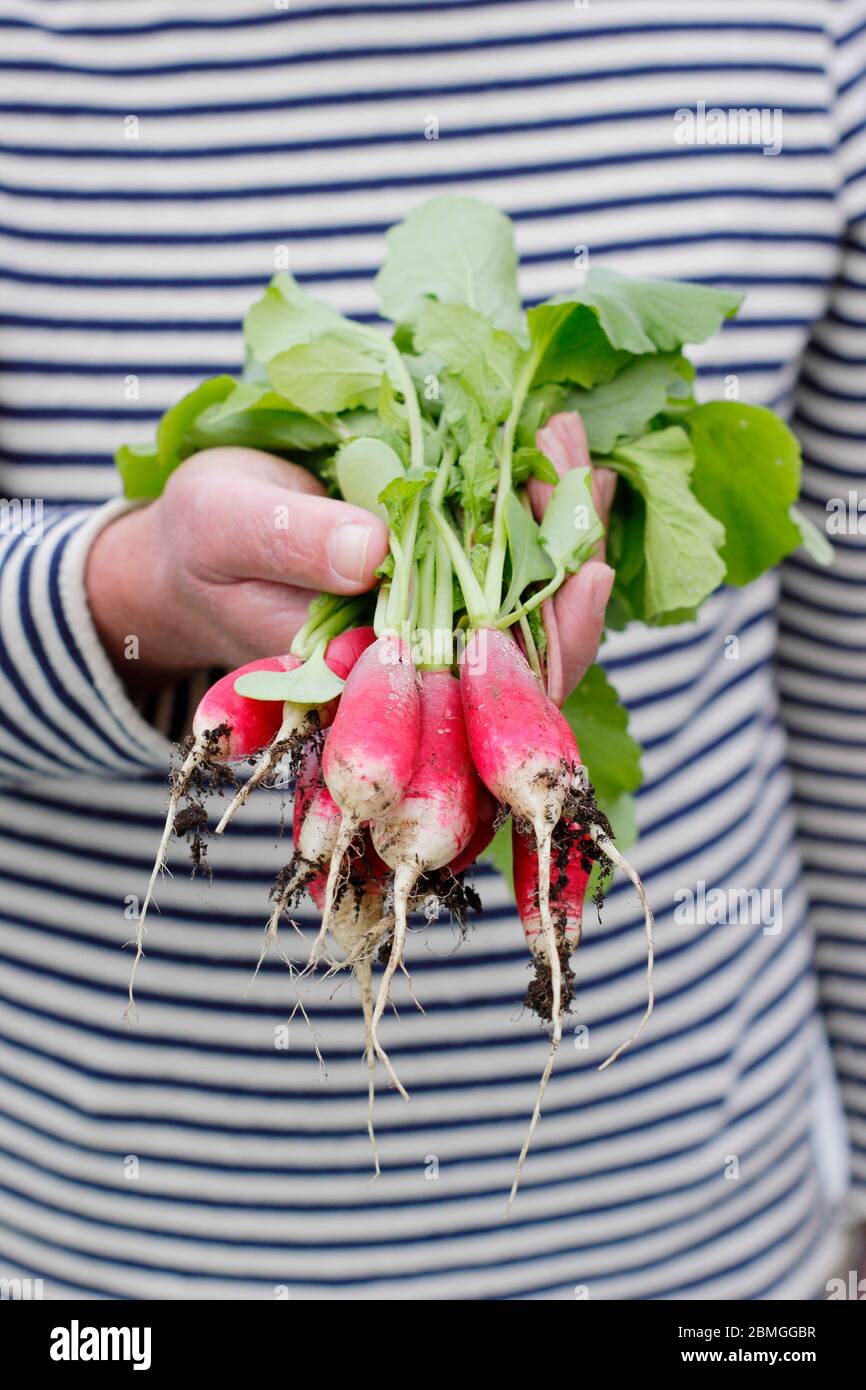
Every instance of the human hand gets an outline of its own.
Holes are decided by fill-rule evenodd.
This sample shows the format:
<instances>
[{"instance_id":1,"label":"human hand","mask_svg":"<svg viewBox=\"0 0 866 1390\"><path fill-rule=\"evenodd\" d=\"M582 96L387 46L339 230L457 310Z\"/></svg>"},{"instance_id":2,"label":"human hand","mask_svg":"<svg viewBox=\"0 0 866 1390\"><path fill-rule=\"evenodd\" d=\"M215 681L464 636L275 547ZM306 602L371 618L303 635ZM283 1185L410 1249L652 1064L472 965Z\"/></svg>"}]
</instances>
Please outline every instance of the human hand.
<instances>
[{"instance_id":1,"label":"human hand","mask_svg":"<svg viewBox=\"0 0 866 1390\"><path fill-rule=\"evenodd\" d=\"M305 621L310 600L318 590L351 596L368 590L388 549L387 529L378 517L344 502L327 498L321 484L308 470L277 457L248 448L230 447L206 450L186 460L169 479L163 494L150 505L124 515L99 534L88 557L85 588L99 637L120 673L133 685L146 686L216 664L231 668L258 657L287 652L293 636ZM130 635L137 638L138 662L123 659Z\"/></svg>"},{"instance_id":2,"label":"human hand","mask_svg":"<svg viewBox=\"0 0 866 1390\"><path fill-rule=\"evenodd\" d=\"M605 611L614 580L614 572L605 562L605 543L601 540L594 556L565 581L554 597L541 605L547 644L547 689L558 706L576 686L595 659L602 634ZM552 417L536 434L537 447L550 459L560 476L574 468L589 466L591 459L583 424L577 412L563 412ZM607 530L616 483L616 474L608 469L594 468L592 474L592 496L599 518ZM536 519L540 520L552 491L550 486L533 479L527 488Z\"/></svg>"}]
</instances>

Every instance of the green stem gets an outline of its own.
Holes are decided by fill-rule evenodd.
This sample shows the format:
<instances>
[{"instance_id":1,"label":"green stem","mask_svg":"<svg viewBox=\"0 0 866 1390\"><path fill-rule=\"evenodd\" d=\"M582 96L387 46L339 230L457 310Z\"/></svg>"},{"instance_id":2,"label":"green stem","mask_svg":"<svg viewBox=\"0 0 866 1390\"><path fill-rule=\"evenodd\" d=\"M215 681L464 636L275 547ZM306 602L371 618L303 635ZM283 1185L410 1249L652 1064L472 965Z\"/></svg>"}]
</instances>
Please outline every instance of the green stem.
<instances>
[{"instance_id":1,"label":"green stem","mask_svg":"<svg viewBox=\"0 0 866 1390\"><path fill-rule=\"evenodd\" d=\"M491 616L488 612L484 592L472 569L471 565L453 529L441 510L431 507L431 518L441 540L444 544L449 560L460 583L469 616L474 627L492 626Z\"/></svg>"},{"instance_id":2,"label":"green stem","mask_svg":"<svg viewBox=\"0 0 866 1390\"><path fill-rule=\"evenodd\" d=\"M438 666L445 668L452 666L454 661L453 626L453 571L447 548L441 537L437 537L436 546L436 582L433 625L434 645L434 656Z\"/></svg>"},{"instance_id":3,"label":"green stem","mask_svg":"<svg viewBox=\"0 0 866 1390\"><path fill-rule=\"evenodd\" d=\"M373 621L374 630L377 637L381 636L387 627L387 609L390 596L390 584L386 582L381 585L377 595L376 606Z\"/></svg>"},{"instance_id":4,"label":"green stem","mask_svg":"<svg viewBox=\"0 0 866 1390\"><path fill-rule=\"evenodd\" d=\"M306 661L312 655L319 644L341 633L355 624L357 619L365 610L369 601L366 596L347 598L339 596L329 596L330 602L321 606L317 611L297 633L291 644L290 650L292 654Z\"/></svg>"},{"instance_id":5,"label":"green stem","mask_svg":"<svg viewBox=\"0 0 866 1390\"><path fill-rule=\"evenodd\" d=\"M520 628L524 643L527 660L532 670L539 678L544 679L537 647L530 625L525 615L519 619Z\"/></svg>"},{"instance_id":6,"label":"green stem","mask_svg":"<svg viewBox=\"0 0 866 1390\"><path fill-rule=\"evenodd\" d=\"M417 626L422 631L428 631L432 628L434 617L433 613L435 577L435 550L431 544L424 555L419 568L419 599L417 607Z\"/></svg>"},{"instance_id":7,"label":"green stem","mask_svg":"<svg viewBox=\"0 0 866 1390\"><path fill-rule=\"evenodd\" d=\"M399 631L409 615L414 565L413 557L420 513L422 493L418 492L409 505L408 519L402 538L398 545L399 557L395 554L395 564L387 615L389 627Z\"/></svg>"},{"instance_id":8,"label":"green stem","mask_svg":"<svg viewBox=\"0 0 866 1390\"><path fill-rule=\"evenodd\" d=\"M525 617L555 592L561 585L565 576L564 566L557 564L556 572L551 580L541 589L532 594L526 602L507 616L498 620L494 625L499 629L506 628Z\"/></svg>"},{"instance_id":9,"label":"green stem","mask_svg":"<svg viewBox=\"0 0 866 1390\"><path fill-rule=\"evenodd\" d=\"M422 468L424 464L424 448L423 421L413 381L400 352L389 343L388 357L395 377L403 395L406 408L410 434L410 451L411 463Z\"/></svg>"},{"instance_id":10,"label":"green stem","mask_svg":"<svg viewBox=\"0 0 866 1390\"><path fill-rule=\"evenodd\" d=\"M504 425L500 451L498 484L493 517L493 534L485 577L484 591L486 606L490 612L497 612L502 602L502 586L507 546L507 534L505 522L505 510L508 498L512 490L512 463L515 434L524 403L538 365L540 349L536 348L529 353L516 383L510 411Z\"/></svg>"},{"instance_id":11,"label":"green stem","mask_svg":"<svg viewBox=\"0 0 866 1390\"><path fill-rule=\"evenodd\" d=\"M395 565L387 613L388 626L398 631L408 618L413 570L413 555L419 520L422 494L418 493L410 505L407 524L396 550L392 547ZM410 461L412 466L424 469L424 444L423 421L413 381L400 352L389 343L387 349L387 356L393 378L401 390L406 408L410 435ZM377 342L381 341L377 332Z\"/></svg>"}]
</instances>

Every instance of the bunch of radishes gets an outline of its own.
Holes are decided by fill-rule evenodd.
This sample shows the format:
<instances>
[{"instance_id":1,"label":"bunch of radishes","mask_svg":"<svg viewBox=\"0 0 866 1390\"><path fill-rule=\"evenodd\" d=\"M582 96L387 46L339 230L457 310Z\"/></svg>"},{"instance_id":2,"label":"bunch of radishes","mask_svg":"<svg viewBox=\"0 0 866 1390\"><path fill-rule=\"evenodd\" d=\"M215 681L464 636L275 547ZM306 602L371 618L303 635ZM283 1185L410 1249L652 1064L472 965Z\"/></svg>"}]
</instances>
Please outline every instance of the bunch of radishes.
<instances>
[{"instance_id":1,"label":"bunch of radishes","mask_svg":"<svg viewBox=\"0 0 866 1390\"><path fill-rule=\"evenodd\" d=\"M219 763L255 757L257 765L216 828L219 834L262 775L293 751L297 768L294 822L295 854L278 879L265 945L275 940L281 916L307 891L322 913L322 924L307 965L314 966L325 953L329 931L361 983L369 1069L377 1057L407 1100L377 1032L395 972L402 967L409 913L420 882L437 869L459 877L489 845L498 821L512 814L517 904L529 948L543 965L538 1011L552 1022L551 1050L521 1164L536 1124L571 994L563 985L563 966L578 942L589 869L599 850L637 879L614 847L605 818L595 811L574 735L509 633L490 627L474 629L464 647L457 678L448 668L416 670L409 645L399 634L363 627L348 630L328 642L324 660L345 683L340 698L313 708L245 697L235 687L251 671L287 671L300 664L292 655L253 663L220 680L203 698L194 720L194 742L175 780L164 838L150 884L152 892L179 805L195 773ZM372 1001L372 962L386 936L390 944L376 999ZM646 905L648 947L652 952L652 917ZM139 921L138 955L150 892ZM640 1028L652 1009L652 994Z\"/></svg>"},{"instance_id":2,"label":"bunch of radishes","mask_svg":"<svg viewBox=\"0 0 866 1390\"><path fill-rule=\"evenodd\" d=\"M205 808L180 802L249 758L255 765L215 829L221 835L253 789L287 761L295 781L294 854L277 876L264 950L304 892L322 909L322 925L307 964L311 973L327 953L329 936L359 980L363 995L371 1105L376 1060L405 1095L378 1035L392 981L403 960L409 913L433 896L462 918L469 899L461 878L511 817L516 902L537 973L526 1000L551 1027L551 1047L511 1197L537 1123L573 989L570 955L579 943L584 899L616 865L633 879L644 910L648 950L648 1004L637 1030L603 1066L635 1038L652 1011L653 919L640 881L614 844L640 780L640 748L626 732L627 717L601 668L594 667L561 711L547 695L552 636L543 614L562 583L596 553L605 531L593 502L590 462L618 475L607 545L616 573L608 624L688 622L720 583L745 584L802 542L821 560L826 552L796 507L800 457L791 432L770 412L733 401L697 403L683 344L704 341L738 308L739 296L709 286L636 280L594 267L569 294L522 311L511 225L498 210L468 199L440 198L422 206L391 232L377 286L394 334L349 319L307 295L290 275L279 274L245 319L247 365L241 381L224 375L205 382L163 417L153 446L124 447L116 458L130 498L157 497L173 469L207 445L245 444L304 461L334 494L387 520L391 546L374 595L348 600L320 594L288 654L254 662L220 680L201 702L182 765L174 778L166 824L139 923L133 977L141 955L145 916L174 831L199 837ZM591 454L578 466L559 470L545 453L546 443L580 415ZM599 793L600 810L578 750L575 728ZM373 999L374 959L385 967ZM544 510L537 505L540 484L550 485Z\"/></svg>"}]
</instances>

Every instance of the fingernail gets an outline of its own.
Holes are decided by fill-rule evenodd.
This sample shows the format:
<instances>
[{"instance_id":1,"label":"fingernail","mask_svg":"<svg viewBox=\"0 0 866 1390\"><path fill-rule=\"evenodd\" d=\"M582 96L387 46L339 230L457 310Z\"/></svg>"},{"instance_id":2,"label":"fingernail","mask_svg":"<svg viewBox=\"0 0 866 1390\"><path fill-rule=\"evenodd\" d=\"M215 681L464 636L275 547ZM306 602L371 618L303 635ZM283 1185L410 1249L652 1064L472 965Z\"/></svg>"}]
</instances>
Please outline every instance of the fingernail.
<instances>
[{"instance_id":1,"label":"fingernail","mask_svg":"<svg viewBox=\"0 0 866 1390\"><path fill-rule=\"evenodd\" d=\"M365 578L367 553L372 532L370 527L360 523L344 523L337 527L331 534L328 545L329 560L335 572L347 581L358 582Z\"/></svg>"},{"instance_id":2,"label":"fingernail","mask_svg":"<svg viewBox=\"0 0 866 1390\"><path fill-rule=\"evenodd\" d=\"M606 608L611 592L615 576L614 570L605 564L599 564L592 581L590 597L591 606L593 613L596 617L603 618L605 614Z\"/></svg>"}]
</instances>

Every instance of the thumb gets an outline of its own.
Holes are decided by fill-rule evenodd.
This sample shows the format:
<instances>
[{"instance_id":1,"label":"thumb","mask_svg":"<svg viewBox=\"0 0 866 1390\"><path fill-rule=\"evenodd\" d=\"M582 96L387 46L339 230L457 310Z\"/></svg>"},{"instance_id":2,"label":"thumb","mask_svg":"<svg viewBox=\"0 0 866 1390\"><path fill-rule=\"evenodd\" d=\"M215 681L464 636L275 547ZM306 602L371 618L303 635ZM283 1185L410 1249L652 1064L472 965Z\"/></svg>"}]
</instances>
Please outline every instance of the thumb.
<instances>
[{"instance_id":1,"label":"thumb","mask_svg":"<svg viewBox=\"0 0 866 1390\"><path fill-rule=\"evenodd\" d=\"M345 502L305 492L299 492L249 474L236 480L222 477L219 504L223 519L230 518L233 542L225 557L229 578L264 580L346 595L364 592L374 584L374 572L388 553L388 528L373 514Z\"/></svg>"}]
</instances>

